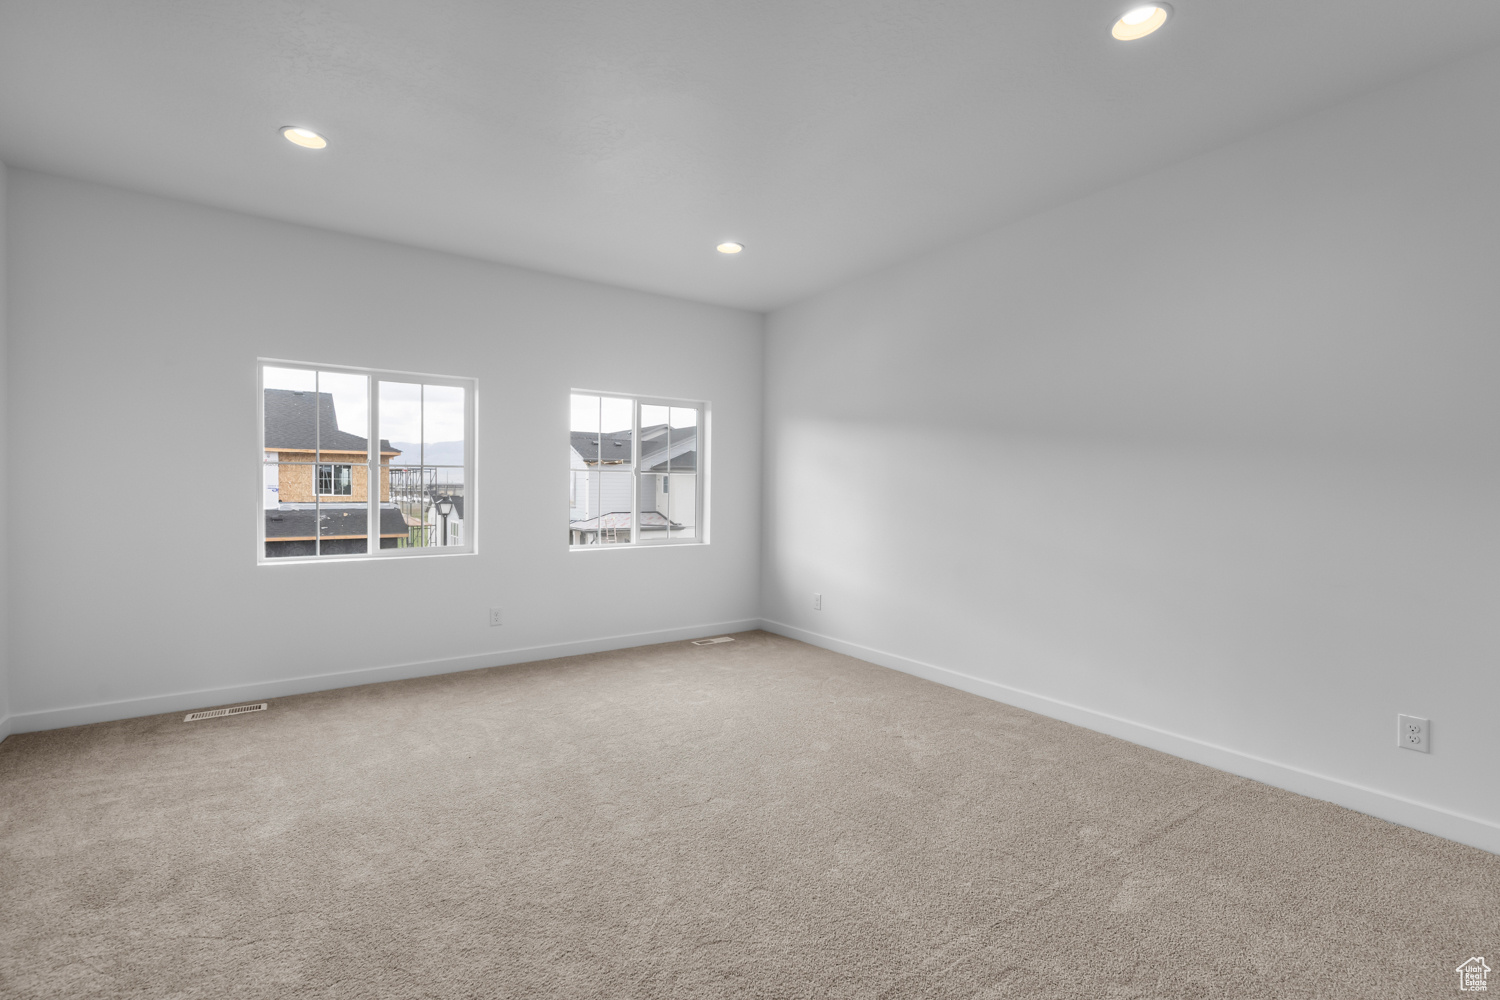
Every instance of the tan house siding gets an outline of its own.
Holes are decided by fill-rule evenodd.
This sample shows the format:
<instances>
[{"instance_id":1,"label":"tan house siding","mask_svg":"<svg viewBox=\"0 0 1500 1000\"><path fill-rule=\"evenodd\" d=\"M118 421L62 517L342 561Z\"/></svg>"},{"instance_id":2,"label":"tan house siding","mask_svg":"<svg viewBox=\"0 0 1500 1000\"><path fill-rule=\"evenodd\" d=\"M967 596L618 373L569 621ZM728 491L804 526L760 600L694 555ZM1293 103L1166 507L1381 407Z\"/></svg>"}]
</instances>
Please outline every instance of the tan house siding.
<instances>
[{"instance_id":1,"label":"tan house siding","mask_svg":"<svg viewBox=\"0 0 1500 1000\"><path fill-rule=\"evenodd\" d=\"M314 501L314 464L285 464L289 462L312 462L313 453L268 448L267 451L278 451L281 462L278 472L278 501L289 503L310 503ZM361 453L346 456L324 453L323 464L351 464L352 494L320 498L334 502L365 502L368 498L368 468ZM387 503L390 499L389 455L381 455L380 500Z\"/></svg>"}]
</instances>

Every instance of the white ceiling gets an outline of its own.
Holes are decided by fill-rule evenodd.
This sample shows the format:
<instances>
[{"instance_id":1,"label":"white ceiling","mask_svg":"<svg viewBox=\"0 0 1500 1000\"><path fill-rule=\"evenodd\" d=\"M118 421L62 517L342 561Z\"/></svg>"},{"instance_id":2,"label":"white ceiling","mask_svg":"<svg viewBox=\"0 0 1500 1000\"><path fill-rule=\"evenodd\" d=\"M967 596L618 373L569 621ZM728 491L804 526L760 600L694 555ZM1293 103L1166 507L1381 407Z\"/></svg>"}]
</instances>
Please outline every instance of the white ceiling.
<instances>
[{"instance_id":1,"label":"white ceiling","mask_svg":"<svg viewBox=\"0 0 1500 1000\"><path fill-rule=\"evenodd\" d=\"M769 310L840 281L1289 119L1358 92L1500 42L1500 5L1490 0L1175 0L1176 16L1151 39L1115 43L1107 29L1130 0L580 0L0 0L0 161L356 233L706 301ZM287 123L324 131L332 145L320 154L296 149L276 134ZM747 252L730 258L712 251L725 238L745 242Z\"/></svg>"}]
</instances>

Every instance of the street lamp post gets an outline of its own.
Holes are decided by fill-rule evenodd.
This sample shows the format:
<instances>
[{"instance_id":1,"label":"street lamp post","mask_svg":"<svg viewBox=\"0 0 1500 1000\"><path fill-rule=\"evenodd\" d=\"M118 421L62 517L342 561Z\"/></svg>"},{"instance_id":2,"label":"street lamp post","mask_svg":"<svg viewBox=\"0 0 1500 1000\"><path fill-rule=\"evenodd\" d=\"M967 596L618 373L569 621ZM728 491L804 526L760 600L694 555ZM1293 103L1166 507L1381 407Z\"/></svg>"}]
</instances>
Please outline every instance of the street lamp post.
<instances>
[{"instance_id":1,"label":"street lamp post","mask_svg":"<svg viewBox=\"0 0 1500 1000\"><path fill-rule=\"evenodd\" d=\"M434 500L434 508L442 519L442 534L440 545L447 546L447 528L448 518L453 510L454 504L452 496L442 496Z\"/></svg>"}]
</instances>

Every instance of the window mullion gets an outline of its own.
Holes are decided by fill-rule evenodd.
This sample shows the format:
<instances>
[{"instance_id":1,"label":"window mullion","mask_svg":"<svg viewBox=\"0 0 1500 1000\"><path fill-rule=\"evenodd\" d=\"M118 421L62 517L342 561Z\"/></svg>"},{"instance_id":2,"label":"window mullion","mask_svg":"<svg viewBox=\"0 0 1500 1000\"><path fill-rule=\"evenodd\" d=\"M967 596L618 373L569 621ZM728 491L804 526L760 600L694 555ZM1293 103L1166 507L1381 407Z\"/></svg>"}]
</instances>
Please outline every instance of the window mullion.
<instances>
[{"instance_id":1,"label":"window mullion","mask_svg":"<svg viewBox=\"0 0 1500 1000\"><path fill-rule=\"evenodd\" d=\"M265 376L264 365L258 364L256 372L259 421L258 419L261 441L260 460L261 464L260 501L261 513L258 519L258 560L267 558L266 529L269 508L266 506L267 494L267 457L265 427ZM277 506L279 514L280 486L280 452L277 451Z\"/></svg>"},{"instance_id":2,"label":"window mullion","mask_svg":"<svg viewBox=\"0 0 1500 1000\"><path fill-rule=\"evenodd\" d=\"M420 518L419 533L422 548L431 547L432 540L429 534L426 519L428 515L427 502L428 498L425 455L425 384L418 383L418 413L419 435L418 447L419 455L418 482L419 489L417 506Z\"/></svg>"},{"instance_id":3,"label":"window mullion","mask_svg":"<svg viewBox=\"0 0 1500 1000\"><path fill-rule=\"evenodd\" d=\"M381 450L379 442L379 406L378 379L372 375L367 378L367 413L368 417L367 450L367 492L366 513L367 525L367 555L378 554L381 542L380 508L379 503L381 491L380 472Z\"/></svg>"},{"instance_id":4,"label":"window mullion","mask_svg":"<svg viewBox=\"0 0 1500 1000\"><path fill-rule=\"evenodd\" d=\"M596 544L602 547L604 543L604 532L602 492L604 469L603 461L602 424L603 396L598 398L596 416L596 459L594 465L594 472L590 477L593 495L592 504L595 516L596 530L595 534Z\"/></svg>"},{"instance_id":5,"label":"window mullion","mask_svg":"<svg viewBox=\"0 0 1500 1000\"><path fill-rule=\"evenodd\" d=\"M314 555L321 557L321 487L320 476L322 467L321 442L321 410L320 401L321 397L320 372L314 369L313 419L315 434L314 463L314 518L313 522L314 538Z\"/></svg>"},{"instance_id":6,"label":"window mullion","mask_svg":"<svg viewBox=\"0 0 1500 1000\"><path fill-rule=\"evenodd\" d=\"M695 540L701 543L705 541L708 522L708 515L706 509L706 495L707 467L710 453L706 420L706 406L700 405L698 409L698 436L697 443L698 453L695 465Z\"/></svg>"},{"instance_id":7,"label":"window mullion","mask_svg":"<svg viewBox=\"0 0 1500 1000\"><path fill-rule=\"evenodd\" d=\"M631 505L630 536L632 545L638 544L641 540L640 517L639 506L641 485L639 456L640 452L641 404L637 398L633 403L632 450L631 465L633 473L631 485Z\"/></svg>"}]
</instances>

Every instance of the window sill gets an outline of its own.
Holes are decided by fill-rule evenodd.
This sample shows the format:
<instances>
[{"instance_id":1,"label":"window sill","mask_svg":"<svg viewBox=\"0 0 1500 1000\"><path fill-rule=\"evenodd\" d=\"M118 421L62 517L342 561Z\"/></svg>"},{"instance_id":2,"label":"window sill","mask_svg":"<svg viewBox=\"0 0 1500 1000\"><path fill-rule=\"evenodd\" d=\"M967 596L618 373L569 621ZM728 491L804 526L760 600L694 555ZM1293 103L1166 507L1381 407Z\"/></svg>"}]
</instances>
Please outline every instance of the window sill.
<instances>
[{"instance_id":1,"label":"window sill","mask_svg":"<svg viewBox=\"0 0 1500 1000\"><path fill-rule=\"evenodd\" d=\"M667 542L621 543L602 545L568 545L568 552L581 552L623 550L635 550L704 547L708 546L710 542L706 540L690 540Z\"/></svg>"},{"instance_id":2,"label":"window sill","mask_svg":"<svg viewBox=\"0 0 1500 1000\"><path fill-rule=\"evenodd\" d=\"M477 551L470 549L458 551L414 551L409 554L397 555L384 555L356 554L320 556L292 556L276 558L261 557L257 564L261 566L268 566L289 564L296 565L337 563L386 562L430 558L449 558L478 555Z\"/></svg>"}]
</instances>

